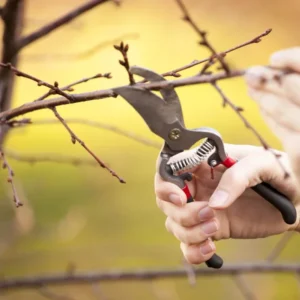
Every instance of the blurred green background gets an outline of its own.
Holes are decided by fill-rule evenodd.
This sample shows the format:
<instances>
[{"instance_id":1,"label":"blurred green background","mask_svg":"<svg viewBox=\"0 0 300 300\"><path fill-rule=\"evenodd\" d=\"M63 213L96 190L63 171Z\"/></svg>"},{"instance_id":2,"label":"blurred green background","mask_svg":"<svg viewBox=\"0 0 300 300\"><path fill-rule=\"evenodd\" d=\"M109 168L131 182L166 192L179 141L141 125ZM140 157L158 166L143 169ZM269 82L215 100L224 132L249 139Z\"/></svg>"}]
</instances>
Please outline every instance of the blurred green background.
<instances>
[{"instance_id":1,"label":"blurred green background","mask_svg":"<svg viewBox=\"0 0 300 300\"><path fill-rule=\"evenodd\" d=\"M72 128L105 162L127 181L122 185L106 171L99 167L77 166L52 163L39 163L32 165L10 159L18 189L25 206L17 210L12 204L10 188L6 181L7 171L1 171L0 232L0 274L7 276L25 276L65 271L68 264L73 263L78 271L93 271L119 268L130 269L142 267L179 267L182 259L178 241L165 230L164 223L165 217L156 207L153 185L156 159L159 149L147 146L107 130L74 124ZM76 93L107 88L128 83L127 74L119 64L120 54L112 47L122 40L130 45L129 54L130 63L163 72L182 66L194 60L206 58L210 54L196 43L200 39L187 24L181 20L182 14L173 0L124 0L119 8L111 2L96 8L26 48L21 54L19 68L48 82L58 81L61 86L94 74L112 72L113 79L98 79L76 87ZM267 64L271 53L280 49L298 45L300 39L298 30L300 6L297 0L238 1L234 0L185 0L186 4L192 16L202 29L208 30L210 42L220 51L249 40L269 28L273 29L272 33L261 42L227 55L227 60L234 68L244 68L257 64ZM215 299L244 299L231 277L219 277L200 277L196 287L191 288L186 278L173 280L157 280L152 282L120 282L99 284L108 299ZM206 126L219 130L227 143L260 145L257 140L230 108L223 108L221 99L209 85L198 85L176 89L181 99L187 128ZM159 143L162 141L151 133L137 113L121 98L108 98L57 108L64 118L78 117L115 126ZM72 145L69 135L61 125L34 125L12 131L6 143L6 149L22 154L36 154L53 153L88 158L88 154L78 145ZM300 294L294 276L275 275L248 275L244 277L259 299L299 299ZM265 240L237 241L223 241L217 243L218 251L227 263L264 260L280 237L276 236ZM26 21L24 33L28 33L79 5L87 2L78 0L50 1L27 0L26 5ZM227 95L237 104L245 108L245 115L273 147L280 148L280 144L263 122L253 101L248 97L246 88L242 78L220 83ZM17 106L35 99L47 90L23 78L17 78L13 106ZM91 286L73 286L52 288L61 294L73 296L77 299L95 299ZM277 261L299 261L299 240L293 238ZM36 290L12 292L0 295L0 299L44 299ZM52 111L45 110L27 114L32 120L53 119ZM190 76L199 71L198 67L182 72L182 76Z\"/></svg>"}]
</instances>

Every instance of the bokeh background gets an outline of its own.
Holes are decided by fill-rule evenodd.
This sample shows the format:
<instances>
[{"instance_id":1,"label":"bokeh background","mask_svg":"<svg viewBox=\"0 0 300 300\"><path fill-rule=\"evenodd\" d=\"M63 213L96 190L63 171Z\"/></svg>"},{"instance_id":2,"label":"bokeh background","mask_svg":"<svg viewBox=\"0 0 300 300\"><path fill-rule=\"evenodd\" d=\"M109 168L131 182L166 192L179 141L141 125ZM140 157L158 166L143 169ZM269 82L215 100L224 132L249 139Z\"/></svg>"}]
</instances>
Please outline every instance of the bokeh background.
<instances>
[{"instance_id":1,"label":"bokeh background","mask_svg":"<svg viewBox=\"0 0 300 300\"><path fill-rule=\"evenodd\" d=\"M78 271L110 270L118 268L131 269L143 267L176 267L181 265L182 258L178 241L165 231L164 222L165 218L156 206L153 185L156 159L159 149L147 146L108 130L73 124L72 128L98 155L126 180L127 184L121 184L106 171L98 167L45 163L29 164L10 159L16 175L15 179L25 206L17 210L12 204L10 188L6 181L6 170L0 172L0 274L7 276L25 276L65 271L71 262ZM21 53L19 68L49 82L57 81L63 85L100 72L111 72L114 78L95 80L76 87L76 92L81 92L107 88L128 83L127 74L119 64L120 54L112 47L122 40L130 45L129 54L130 63L150 68L158 72L164 72L182 66L196 59L203 59L210 54L196 43L200 39L181 18L182 14L173 0L124 0L119 8L111 2L98 7L29 46ZM270 27L274 31L259 44L252 45L228 55L227 60L236 69L258 64L267 64L270 54L280 49L299 45L299 20L300 6L297 0L238 1L234 0L185 0L186 4L192 16L202 29L208 30L210 40L219 51L224 50L254 37ZM101 288L108 299L234 299L244 299L229 276L216 277L198 278L196 287L191 288L186 278L173 280L157 280L153 282L101 283ZM230 108L223 108L221 98L208 84L177 88L181 100L187 127L192 128L206 126L218 129L227 143L260 145L257 140ZM121 98L107 98L58 108L64 119L78 117L114 126L156 142L162 141L151 133L137 113ZM37 155L52 153L88 158L88 154L78 145L73 145L65 129L59 124L55 125L34 125L12 131L6 143L6 149L20 154ZM299 299L300 295L296 280L292 275L248 275L244 277L259 299ZM223 241L217 243L218 251L227 263L264 260L280 237L276 236L263 240L237 241ZM26 0L26 21L24 33L28 33L86 1L79 0L49 1ZM220 83L226 93L236 104L245 108L245 115L273 147L281 148L280 143L265 125L254 103L248 96L243 79L235 79ZM13 106L18 106L38 97L47 90L23 78L17 78ZM53 288L57 292L79 299L94 299L91 286L73 286ZM277 261L299 261L299 240L293 238ZM44 299L36 290L12 292L0 295L0 299ZM26 115L34 120L53 119L52 111L43 110ZM182 76L194 75L200 68L195 68L182 72Z\"/></svg>"}]
</instances>

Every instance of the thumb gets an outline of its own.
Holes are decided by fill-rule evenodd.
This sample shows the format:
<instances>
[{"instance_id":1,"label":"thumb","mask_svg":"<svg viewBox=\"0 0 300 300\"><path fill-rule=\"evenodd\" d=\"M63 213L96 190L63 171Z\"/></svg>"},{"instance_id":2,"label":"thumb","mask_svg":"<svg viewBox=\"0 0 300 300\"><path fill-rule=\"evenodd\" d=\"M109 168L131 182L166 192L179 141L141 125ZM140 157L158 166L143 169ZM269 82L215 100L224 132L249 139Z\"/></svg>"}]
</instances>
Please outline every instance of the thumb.
<instances>
[{"instance_id":1,"label":"thumb","mask_svg":"<svg viewBox=\"0 0 300 300\"><path fill-rule=\"evenodd\" d=\"M216 189L210 198L209 202L209 206L215 209L224 209L231 205L247 188L252 187L264 181L272 183L280 188L283 184L284 173L275 157L270 151L263 150L260 152L251 154L239 161L224 172Z\"/></svg>"}]
</instances>

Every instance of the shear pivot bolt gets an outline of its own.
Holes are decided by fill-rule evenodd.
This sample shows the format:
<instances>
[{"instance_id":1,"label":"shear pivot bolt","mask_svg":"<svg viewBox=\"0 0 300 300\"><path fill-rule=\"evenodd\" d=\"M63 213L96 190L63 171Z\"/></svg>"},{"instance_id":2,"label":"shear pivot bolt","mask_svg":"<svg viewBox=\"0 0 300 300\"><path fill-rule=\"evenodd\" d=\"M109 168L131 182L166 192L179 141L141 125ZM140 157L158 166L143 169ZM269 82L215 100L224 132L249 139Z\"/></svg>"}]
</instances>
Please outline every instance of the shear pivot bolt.
<instances>
[{"instance_id":1,"label":"shear pivot bolt","mask_svg":"<svg viewBox=\"0 0 300 300\"><path fill-rule=\"evenodd\" d=\"M180 133L181 133L180 129L176 128L172 129L169 133L169 138L172 140L178 140L180 137Z\"/></svg>"},{"instance_id":2,"label":"shear pivot bolt","mask_svg":"<svg viewBox=\"0 0 300 300\"><path fill-rule=\"evenodd\" d=\"M216 160L212 160L210 164L213 168L214 167L218 164Z\"/></svg>"}]
</instances>

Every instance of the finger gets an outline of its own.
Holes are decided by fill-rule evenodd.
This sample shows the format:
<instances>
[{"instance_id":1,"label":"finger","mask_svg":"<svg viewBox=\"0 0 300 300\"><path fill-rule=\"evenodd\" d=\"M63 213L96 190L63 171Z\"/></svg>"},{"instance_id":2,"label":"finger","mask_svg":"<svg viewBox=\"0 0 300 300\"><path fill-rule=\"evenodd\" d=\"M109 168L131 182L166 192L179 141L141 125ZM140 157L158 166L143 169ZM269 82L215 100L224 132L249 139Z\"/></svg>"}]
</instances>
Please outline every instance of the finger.
<instances>
[{"instance_id":1,"label":"finger","mask_svg":"<svg viewBox=\"0 0 300 300\"><path fill-rule=\"evenodd\" d=\"M159 207L164 213L168 217L178 224L185 227L190 227L199 224L199 223L210 219L215 216L213 209L208 206L208 202L201 201L189 203L184 206L180 207L177 206L159 199L158 198Z\"/></svg>"},{"instance_id":2,"label":"finger","mask_svg":"<svg viewBox=\"0 0 300 300\"><path fill-rule=\"evenodd\" d=\"M185 194L182 189L179 188L179 187L172 183L164 181L158 173L156 173L155 176L155 185L154 190L155 188L155 193L158 199L175 204L176 205L180 206L184 205L187 201L187 198Z\"/></svg>"},{"instance_id":3,"label":"finger","mask_svg":"<svg viewBox=\"0 0 300 300\"><path fill-rule=\"evenodd\" d=\"M165 225L167 230L171 233L180 241L186 244L198 244L207 240L208 238L213 236L218 230L220 226L218 220L214 218L191 227L184 227L180 225L170 218L167 218Z\"/></svg>"},{"instance_id":4,"label":"finger","mask_svg":"<svg viewBox=\"0 0 300 300\"><path fill-rule=\"evenodd\" d=\"M269 68L261 66L254 66L256 67L252 67L247 70L244 77L249 88L254 89L267 91L283 97L286 97L285 91L282 87L279 81L273 79L278 75L280 74L278 70L273 70Z\"/></svg>"},{"instance_id":5,"label":"finger","mask_svg":"<svg viewBox=\"0 0 300 300\"><path fill-rule=\"evenodd\" d=\"M300 72L300 47L295 47L293 48L285 49L277 52L273 54L270 58L270 62L272 66L280 68L289 68L296 71Z\"/></svg>"},{"instance_id":6,"label":"finger","mask_svg":"<svg viewBox=\"0 0 300 300\"><path fill-rule=\"evenodd\" d=\"M284 93L290 101L288 102L292 102L300 108L300 76L297 74L290 74L283 76L281 80L281 86L284 90Z\"/></svg>"},{"instance_id":7,"label":"finger","mask_svg":"<svg viewBox=\"0 0 300 300\"><path fill-rule=\"evenodd\" d=\"M286 128L299 134L300 128L300 106L295 105L293 102L288 101L284 98L278 96L261 90L250 89L249 93L253 99L257 102L260 107L269 118L273 118L277 123ZM299 94L299 105L300 103L300 92ZM300 79L299 81L299 88L300 86Z\"/></svg>"},{"instance_id":8,"label":"finger","mask_svg":"<svg viewBox=\"0 0 300 300\"><path fill-rule=\"evenodd\" d=\"M266 150L259 154L251 154L238 162L230 168L225 171L215 191L212 195L209 201L209 206L215 209L223 209L229 206L249 187L255 186L263 181L268 182L276 182L279 186L283 184L284 173L272 152Z\"/></svg>"},{"instance_id":9,"label":"finger","mask_svg":"<svg viewBox=\"0 0 300 300\"><path fill-rule=\"evenodd\" d=\"M197 245L190 245L183 243L180 244L180 247L183 254L188 263L193 264L200 264L206 261L211 258L216 251L216 249L215 244L210 240L208 240L204 242Z\"/></svg>"}]
</instances>

